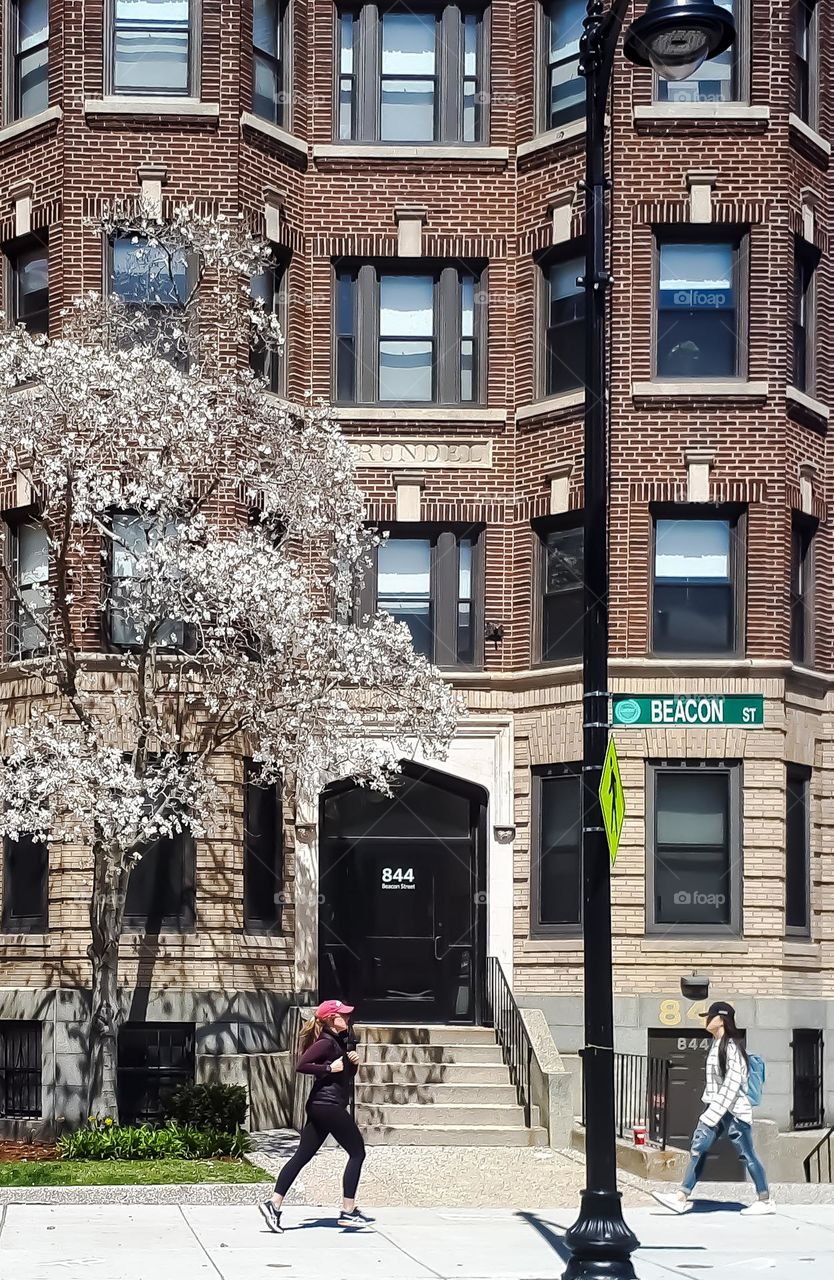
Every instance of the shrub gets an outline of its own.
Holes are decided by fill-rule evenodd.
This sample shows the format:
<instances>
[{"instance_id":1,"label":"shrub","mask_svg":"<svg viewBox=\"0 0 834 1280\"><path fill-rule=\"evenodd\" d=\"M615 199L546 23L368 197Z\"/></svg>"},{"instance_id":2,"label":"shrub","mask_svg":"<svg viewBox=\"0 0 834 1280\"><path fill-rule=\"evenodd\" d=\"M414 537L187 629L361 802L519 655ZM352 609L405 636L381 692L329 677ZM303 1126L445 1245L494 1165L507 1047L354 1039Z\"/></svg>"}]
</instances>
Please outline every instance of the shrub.
<instances>
[{"instance_id":1,"label":"shrub","mask_svg":"<svg viewBox=\"0 0 834 1280\"><path fill-rule=\"evenodd\" d=\"M189 1125L200 1129L235 1134L245 1121L248 1101L246 1087L238 1085L210 1084L183 1085L176 1091L165 1106L165 1118L180 1125Z\"/></svg>"},{"instance_id":2,"label":"shrub","mask_svg":"<svg viewBox=\"0 0 834 1280\"><path fill-rule=\"evenodd\" d=\"M173 1121L158 1129L149 1125L123 1126L91 1118L87 1126L77 1132L61 1136L56 1143L60 1159L91 1160L208 1159L218 1157L242 1157L251 1147L250 1136L240 1129L235 1133L199 1129L191 1125L181 1125Z\"/></svg>"}]
</instances>

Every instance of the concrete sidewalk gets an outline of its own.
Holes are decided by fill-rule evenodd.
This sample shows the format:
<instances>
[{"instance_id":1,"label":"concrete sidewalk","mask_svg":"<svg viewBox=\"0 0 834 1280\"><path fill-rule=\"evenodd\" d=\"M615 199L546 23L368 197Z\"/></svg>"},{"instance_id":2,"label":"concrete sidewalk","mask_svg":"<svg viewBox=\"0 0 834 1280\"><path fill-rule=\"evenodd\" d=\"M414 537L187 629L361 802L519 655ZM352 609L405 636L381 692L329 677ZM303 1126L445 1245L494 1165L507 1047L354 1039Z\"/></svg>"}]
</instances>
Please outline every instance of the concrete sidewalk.
<instances>
[{"instance_id":1,"label":"concrete sidewalk","mask_svg":"<svg viewBox=\"0 0 834 1280\"><path fill-rule=\"evenodd\" d=\"M283 1236L269 1234L254 1206L42 1206L6 1205L0 1226L0 1280L43 1280L59 1275L67 1280L272 1280L277 1274L295 1280L321 1275L333 1280L551 1280L562 1275L565 1255L563 1232L574 1217L574 1210L532 1211L456 1209L439 1210L386 1208L374 1212L374 1228L357 1233L336 1227L334 1213L316 1209L287 1209ZM702 1275L712 1280L756 1280L771 1274L775 1280L828 1280L834 1272L834 1206L787 1206L769 1219L744 1219L727 1203L702 1201L692 1213L680 1218L660 1208L629 1210L628 1220L642 1242L634 1263L640 1280Z\"/></svg>"}]
</instances>

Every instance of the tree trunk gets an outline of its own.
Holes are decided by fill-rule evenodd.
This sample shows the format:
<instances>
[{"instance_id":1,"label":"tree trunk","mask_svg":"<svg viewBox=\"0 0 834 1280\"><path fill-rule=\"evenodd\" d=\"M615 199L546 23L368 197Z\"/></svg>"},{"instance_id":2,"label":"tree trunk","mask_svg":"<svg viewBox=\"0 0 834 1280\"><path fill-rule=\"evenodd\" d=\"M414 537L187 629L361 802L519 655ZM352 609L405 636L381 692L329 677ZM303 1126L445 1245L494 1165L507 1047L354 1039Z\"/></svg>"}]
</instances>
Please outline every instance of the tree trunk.
<instances>
[{"instance_id":1,"label":"tree trunk","mask_svg":"<svg viewBox=\"0 0 834 1280\"><path fill-rule=\"evenodd\" d=\"M117 1084L117 1038L121 1014L118 983L119 949L125 896L128 874L107 848L97 843L94 847L94 880L90 906L91 941L87 953L92 966L91 993L92 997L89 1033L89 1062L87 1114L118 1121Z\"/></svg>"}]
</instances>

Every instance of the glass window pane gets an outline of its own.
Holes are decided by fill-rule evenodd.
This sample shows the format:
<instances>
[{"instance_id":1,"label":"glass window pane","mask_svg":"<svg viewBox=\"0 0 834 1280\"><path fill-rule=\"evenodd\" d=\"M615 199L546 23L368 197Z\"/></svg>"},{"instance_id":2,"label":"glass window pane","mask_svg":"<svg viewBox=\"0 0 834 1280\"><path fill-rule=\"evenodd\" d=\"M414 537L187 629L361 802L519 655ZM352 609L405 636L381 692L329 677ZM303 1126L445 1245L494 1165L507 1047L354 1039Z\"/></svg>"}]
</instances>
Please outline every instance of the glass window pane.
<instances>
[{"instance_id":1,"label":"glass window pane","mask_svg":"<svg viewBox=\"0 0 834 1280\"><path fill-rule=\"evenodd\" d=\"M380 279L380 336L385 337L433 337L433 306L434 284L433 278L429 276L383 275Z\"/></svg>"},{"instance_id":2,"label":"glass window pane","mask_svg":"<svg viewBox=\"0 0 834 1280\"><path fill-rule=\"evenodd\" d=\"M435 34L436 24L433 16L402 12L388 12L383 14L382 27L382 75L432 77L435 72Z\"/></svg>"},{"instance_id":3,"label":"glass window pane","mask_svg":"<svg viewBox=\"0 0 834 1280\"><path fill-rule=\"evenodd\" d=\"M465 77L475 77L478 69L477 63L479 20L478 15L469 13L464 16L464 56L463 73Z\"/></svg>"},{"instance_id":4,"label":"glass window pane","mask_svg":"<svg viewBox=\"0 0 834 1280\"><path fill-rule=\"evenodd\" d=\"M277 67L272 63L256 55L254 61L253 112L260 117L277 123L280 117L279 86L279 76Z\"/></svg>"},{"instance_id":5,"label":"glass window pane","mask_svg":"<svg viewBox=\"0 0 834 1280\"><path fill-rule=\"evenodd\" d=\"M279 51L278 0L253 0L253 45L276 58Z\"/></svg>"},{"instance_id":6,"label":"glass window pane","mask_svg":"<svg viewBox=\"0 0 834 1280\"><path fill-rule=\"evenodd\" d=\"M45 110L48 106L48 47L44 45L20 57L18 64L18 89L19 101L18 108L21 117L26 118Z\"/></svg>"},{"instance_id":7,"label":"glass window pane","mask_svg":"<svg viewBox=\"0 0 834 1280\"><path fill-rule=\"evenodd\" d=\"M669 770L657 772L656 781L656 819L655 916L657 923L704 924L727 924L730 919L729 774L701 774L694 771Z\"/></svg>"},{"instance_id":8,"label":"glass window pane","mask_svg":"<svg viewBox=\"0 0 834 1280\"><path fill-rule=\"evenodd\" d=\"M727 841L728 805L728 777L724 774L708 773L702 774L685 770L660 771L657 776L657 840L662 845L718 846Z\"/></svg>"},{"instance_id":9,"label":"glass window pane","mask_svg":"<svg viewBox=\"0 0 834 1280\"><path fill-rule=\"evenodd\" d=\"M354 50L354 19L352 14L342 14L340 20L340 71L344 74L351 74L353 70Z\"/></svg>"},{"instance_id":10,"label":"glass window pane","mask_svg":"<svg viewBox=\"0 0 834 1280\"><path fill-rule=\"evenodd\" d=\"M545 553L546 557L545 590L549 593L570 590L583 582L583 532L582 527L551 532L547 536Z\"/></svg>"},{"instance_id":11,"label":"glass window pane","mask_svg":"<svg viewBox=\"0 0 834 1280\"><path fill-rule=\"evenodd\" d=\"M381 136L383 140L411 142L433 141L435 132L435 85L434 80L385 78L382 85L382 103Z\"/></svg>"},{"instance_id":12,"label":"glass window pane","mask_svg":"<svg viewBox=\"0 0 834 1280\"><path fill-rule=\"evenodd\" d=\"M179 306L186 300L188 291L187 258L184 250L180 249L170 256L159 246L151 246L134 238L122 237L113 241L113 292L127 304Z\"/></svg>"},{"instance_id":13,"label":"glass window pane","mask_svg":"<svg viewBox=\"0 0 834 1280\"><path fill-rule=\"evenodd\" d=\"M433 397L433 344L422 340L400 341L385 340L380 342L379 376L379 400L384 401L409 401L430 402Z\"/></svg>"},{"instance_id":14,"label":"glass window pane","mask_svg":"<svg viewBox=\"0 0 834 1280\"><path fill-rule=\"evenodd\" d=\"M19 0L17 7L18 21L18 52L24 52L45 42L48 37L48 0Z\"/></svg>"},{"instance_id":15,"label":"glass window pane","mask_svg":"<svg viewBox=\"0 0 834 1280\"><path fill-rule=\"evenodd\" d=\"M49 307L48 274L48 254L45 248L40 246L11 259L15 285L12 299L13 323L23 323L30 333L48 333Z\"/></svg>"},{"instance_id":16,"label":"glass window pane","mask_svg":"<svg viewBox=\"0 0 834 1280\"><path fill-rule=\"evenodd\" d=\"M411 633L415 649L429 658L433 652L431 605L431 541L421 539L388 539L379 546L377 554L377 601L379 609L389 613L398 620L406 623Z\"/></svg>"},{"instance_id":17,"label":"glass window pane","mask_svg":"<svg viewBox=\"0 0 834 1280\"><path fill-rule=\"evenodd\" d=\"M539 863L539 924L579 924L581 919L582 885L580 782L579 776L566 776L541 779L541 817Z\"/></svg>"},{"instance_id":18,"label":"glass window pane","mask_svg":"<svg viewBox=\"0 0 834 1280\"><path fill-rule=\"evenodd\" d=\"M655 585L653 617L653 646L657 652L688 654L692 656L702 656L732 652L735 646L734 602L732 585L728 584L672 584L664 582Z\"/></svg>"},{"instance_id":19,"label":"glass window pane","mask_svg":"<svg viewBox=\"0 0 834 1280\"><path fill-rule=\"evenodd\" d=\"M586 0L552 0L549 6L549 40L551 61L579 52L579 43L583 30L583 21L586 15Z\"/></svg>"},{"instance_id":20,"label":"glass window pane","mask_svg":"<svg viewBox=\"0 0 834 1280\"><path fill-rule=\"evenodd\" d=\"M658 298L658 336L657 371L660 376L695 377L735 376L737 369L737 333L736 302L733 274L736 250L732 244L665 244L660 247L660 276Z\"/></svg>"},{"instance_id":21,"label":"glass window pane","mask_svg":"<svg viewBox=\"0 0 834 1280\"><path fill-rule=\"evenodd\" d=\"M584 113L585 93L585 81L578 74L576 62L571 61L552 67L550 74L548 105L549 127L554 128L561 124L580 117Z\"/></svg>"},{"instance_id":22,"label":"glass window pane","mask_svg":"<svg viewBox=\"0 0 834 1280\"><path fill-rule=\"evenodd\" d=\"M473 542L468 539L462 539L459 544L458 552L459 556L458 593L460 599L470 599L472 592L472 564Z\"/></svg>"},{"instance_id":23,"label":"glass window pane","mask_svg":"<svg viewBox=\"0 0 834 1280\"><path fill-rule=\"evenodd\" d=\"M656 524L655 579L673 579L677 581L730 581L730 545L731 533L730 522L726 520L670 519L659 519Z\"/></svg>"},{"instance_id":24,"label":"glass window pane","mask_svg":"<svg viewBox=\"0 0 834 1280\"><path fill-rule=\"evenodd\" d=\"M189 19L188 0L116 0L116 15L114 85L117 91L146 91L164 93L187 93L188 87Z\"/></svg>"},{"instance_id":25,"label":"glass window pane","mask_svg":"<svg viewBox=\"0 0 834 1280\"><path fill-rule=\"evenodd\" d=\"M48 543L46 531L41 524L30 522L20 526L18 530L18 585L23 588L46 584L49 576Z\"/></svg>"},{"instance_id":26,"label":"glass window pane","mask_svg":"<svg viewBox=\"0 0 834 1280\"><path fill-rule=\"evenodd\" d=\"M693 289L710 291L713 296L688 299L671 300L674 305L720 308L731 305L733 298L715 296L715 291L725 293L732 290L734 248L731 244L708 243L676 244L671 243L660 246L660 291Z\"/></svg>"}]
</instances>

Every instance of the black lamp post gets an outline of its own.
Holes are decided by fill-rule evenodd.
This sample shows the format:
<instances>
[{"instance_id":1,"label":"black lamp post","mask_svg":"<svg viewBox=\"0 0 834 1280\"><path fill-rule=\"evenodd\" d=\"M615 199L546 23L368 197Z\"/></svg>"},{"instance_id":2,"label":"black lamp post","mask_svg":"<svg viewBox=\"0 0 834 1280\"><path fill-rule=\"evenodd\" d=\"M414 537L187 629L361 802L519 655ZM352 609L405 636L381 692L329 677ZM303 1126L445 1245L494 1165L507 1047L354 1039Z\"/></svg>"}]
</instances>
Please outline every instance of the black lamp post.
<instances>
[{"instance_id":1,"label":"black lamp post","mask_svg":"<svg viewBox=\"0 0 834 1280\"><path fill-rule=\"evenodd\" d=\"M605 115L614 56L629 0L614 0L607 11L602 0L589 0L580 49L579 71L586 81L586 263L583 283L586 303L586 338L584 442L583 860L585 1039L583 1058L586 1128L586 1181L578 1219L564 1237L572 1252L563 1280L593 1277L626 1280L636 1277L630 1256L639 1243L623 1220L616 1176L614 1089L610 863L598 795L608 736L608 600L606 314L609 281L605 251L605 215L608 181L605 175ZM682 79L696 71L704 61L725 51L736 38L733 17L710 0L650 0L647 10L626 33L624 53L633 63L652 67L663 79Z\"/></svg>"}]
</instances>

